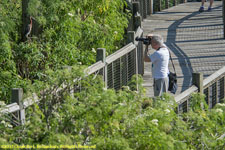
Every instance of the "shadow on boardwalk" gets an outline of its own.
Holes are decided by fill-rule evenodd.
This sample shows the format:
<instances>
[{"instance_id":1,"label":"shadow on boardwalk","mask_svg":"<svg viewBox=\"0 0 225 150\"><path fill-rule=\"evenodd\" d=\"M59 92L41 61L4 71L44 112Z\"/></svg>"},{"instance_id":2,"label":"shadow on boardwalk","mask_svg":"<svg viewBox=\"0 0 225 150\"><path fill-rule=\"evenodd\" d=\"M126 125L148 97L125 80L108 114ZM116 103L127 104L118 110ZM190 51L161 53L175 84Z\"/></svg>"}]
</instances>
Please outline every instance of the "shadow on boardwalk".
<instances>
[{"instance_id":1,"label":"shadow on boardwalk","mask_svg":"<svg viewBox=\"0 0 225 150\"><path fill-rule=\"evenodd\" d=\"M222 9L222 2L216 2L215 0L213 11L209 12L206 11L202 13L198 12L199 3L189 3L183 4L178 6L155 14L143 21L143 27L145 34L151 33L156 34L162 35L166 42L165 42L168 47L171 51L175 66L178 76L178 86L179 86L177 94L184 91L192 85L192 72L202 72L205 78L225 65L225 41L223 38L223 32ZM144 76L144 81L147 89L152 88L152 84L148 83L152 81L147 78L151 77L151 68L149 71L149 64L145 63L146 73ZM152 96L153 92L149 92L149 95ZM173 71L171 64L170 65L170 70Z\"/></svg>"},{"instance_id":2,"label":"shadow on boardwalk","mask_svg":"<svg viewBox=\"0 0 225 150\"><path fill-rule=\"evenodd\" d=\"M186 66L185 64L182 68L181 67L183 74L186 74L186 76L183 76L183 85L186 83L192 84L192 77L193 70L190 59L192 59L176 44L176 40L177 32L173 32L174 30L179 29L179 27L183 22L200 14L201 13L197 11L181 19L176 21L171 25L168 27L168 31L167 40L165 43L174 54L177 55L178 60L180 64L185 62ZM190 28L194 28L201 27L203 28L208 26L207 24L203 24L205 25L197 26L184 26L181 28L188 30L190 30ZM189 87L183 86L182 87L181 91L183 91L187 89ZM182 41L185 42L196 42L196 40L188 40L186 41ZM194 57L197 59L201 57L205 57L206 59L206 56L196 56L198 57ZM218 9L222 7L220 6L219 6L213 9ZM209 25L209 26L213 26L214 25ZM207 40L211 40L213 39L209 39ZM219 39L215 39L213 40L217 40ZM171 15L171 12L167 12L170 13ZM220 40L222 38L221 36ZM203 40L206 41L206 39ZM206 19L208 19L207 17ZM215 57L214 55L213 57Z\"/></svg>"}]
</instances>

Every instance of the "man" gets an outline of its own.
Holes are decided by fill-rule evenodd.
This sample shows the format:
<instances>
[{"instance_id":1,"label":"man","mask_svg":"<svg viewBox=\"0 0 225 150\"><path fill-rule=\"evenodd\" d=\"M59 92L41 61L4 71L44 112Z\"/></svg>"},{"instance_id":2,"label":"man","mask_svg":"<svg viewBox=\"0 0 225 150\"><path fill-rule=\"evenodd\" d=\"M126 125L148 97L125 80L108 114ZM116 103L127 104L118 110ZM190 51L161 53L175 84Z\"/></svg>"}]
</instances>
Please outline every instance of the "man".
<instances>
[{"instance_id":1,"label":"man","mask_svg":"<svg viewBox=\"0 0 225 150\"><path fill-rule=\"evenodd\" d=\"M202 0L201 7L199 8L199 12L203 12L204 10L204 6L205 0ZM208 8L208 11L212 11L212 5L214 0L210 0L210 4Z\"/></svg>"},{"instance_id":2,"label":"man","mask_svg":"<svg viewBox=\"0 0 225 150\"><path fill-rule=\"evenodd\" d=\"M148 62L152 62L152 75L154 79L154 96L161 96L163 93L168 91L168 75L169 71L168 67L169 61L169 52L163 41L162 37L159 35L154 35L150 34L146 36L151 39L151 44L152 48L156 50L152 55L148 55L148 48L146 48L145 53L145 61Z\"/></svg>"}]
</instances>

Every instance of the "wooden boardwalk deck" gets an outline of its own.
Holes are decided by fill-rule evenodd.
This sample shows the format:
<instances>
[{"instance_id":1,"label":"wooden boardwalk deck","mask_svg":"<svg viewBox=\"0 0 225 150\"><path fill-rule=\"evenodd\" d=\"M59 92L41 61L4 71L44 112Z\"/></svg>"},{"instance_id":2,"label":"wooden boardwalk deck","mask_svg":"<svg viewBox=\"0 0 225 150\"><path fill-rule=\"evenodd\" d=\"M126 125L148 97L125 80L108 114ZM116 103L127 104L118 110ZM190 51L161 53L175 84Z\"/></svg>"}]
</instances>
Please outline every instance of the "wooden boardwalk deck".
<instances>
[{"instance_id":1,"label":"wooden boardwalk deck","mask_svg":"<svg viewBox=\"0 0 225 150\"><path fill-rule=\"evenodd\" d=\"M198 10L200 6L200 2L190 2L179 5L157 13L152 15L145 19L142 23L142 27L145 35L149 33L158 34L162 35L166 44L172 52L172 57L174 61L176 70L178 77L178 90L176 94L178 94L182 92L192 85L192 72L203 72L204 78L210 75L225 65L225 41L223 38L223 31L222 8L222 1L214 1L213 9L210 13L206 11L199 14ZM147 95L151 97L153 96L153 82L151 74L151 63L145 63L144 86L147 90ZM207 8L210 2L205 2L205 8ZM173 71L171 61L169 67L171 71ZM153 53L154 49L149 52Z\"/></svg>"}]
</instances>

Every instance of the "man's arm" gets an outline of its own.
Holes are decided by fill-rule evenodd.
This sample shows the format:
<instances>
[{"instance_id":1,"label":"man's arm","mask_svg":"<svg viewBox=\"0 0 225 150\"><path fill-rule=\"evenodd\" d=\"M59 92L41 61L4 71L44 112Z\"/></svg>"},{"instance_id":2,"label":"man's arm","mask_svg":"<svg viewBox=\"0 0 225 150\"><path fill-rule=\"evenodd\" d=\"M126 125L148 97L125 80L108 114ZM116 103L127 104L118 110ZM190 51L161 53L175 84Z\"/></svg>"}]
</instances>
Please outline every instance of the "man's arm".
<instances>
[{"instance_id":1,"label":"man's arm","mask_svg":"<svg viewBox=\"0 0 225 150\"><path fill-rule=\"evenodd\" d=\"M151 60L149 56L148 55L148 47L147 45L144 53L144 61L147 62L151 62Z\"/></svg>"},{"instance_id":2,"label":"man's arm","mask_svg":"<svg viewBox=\"0 0 225 150\"><path fill-rule=\"evenodd\" d=\"M151 62L151 60L149 56L148 55L148 45L146 45L146 48L144 54L144 61L147 62ZM153 34L149 34L145 37L149 38L152 38Z\"/></svg>"}]
</instances>

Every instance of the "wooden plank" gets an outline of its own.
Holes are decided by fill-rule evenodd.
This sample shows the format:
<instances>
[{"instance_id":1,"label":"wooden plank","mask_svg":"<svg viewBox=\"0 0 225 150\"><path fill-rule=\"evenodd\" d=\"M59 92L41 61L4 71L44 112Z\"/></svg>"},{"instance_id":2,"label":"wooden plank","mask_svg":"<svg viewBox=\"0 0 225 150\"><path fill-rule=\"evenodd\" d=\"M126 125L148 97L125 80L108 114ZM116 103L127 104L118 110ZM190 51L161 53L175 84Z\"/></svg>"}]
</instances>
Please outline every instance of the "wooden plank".
<instances>
[{"instance_id":1,"label":"wooden plank","mask_svg":"<svg viewBox=\"0 0 225 150\"><path fill-rule=\"evenodd\" d=\"M103 68L105 65L102 61L98 61L98 62L90 66L86 69L85 70L86 74L89 75Z\"/></svg>"},{"instance_id":2,"label":"wooden plank","mask_svg":"<svg viewBox=\"0 0 225 150\"><path fill-rule=\"evenodd\" d=\"M188 88L187 85L191 86L192 80L191 76L193 72L202 72L204 77L206 80L204 85L204 89L207 83L208 82L215 82L209 79L206 79L208 77L225 65L225 41L223 38L223 28L222 5L222 1L214 1L214 6L212 11L208 12L198 13L199 3L191 2L186 3L177 5L176 7L172 7L147 17L142 23L143 31L144 36L150 33L155 34L160 34L163 38L172 53L172 56L174 60L177 73L179 86L176 95ZM146 79L144 85L148 85L151 80L146 78L153 78L147 73L151 72L151 63L145 63L145 70L144 79ZM149 49L151 54L155 51L150 49ZM149 89L149 86L145 87ZM150 97L154 97L151 94ZM213 78L215 79L215 75ZM168 68L172 69L171 67Z\"/></svg>"},{"instance_id":3,"label":"wooden plank","mask_svg":"<svg viewBox=\"0 0 225 150\"><path fill-rule=\"evenodd\" d=\"M129 44L125 46L119 50L112 54L106 58L106 63L109 64L123 56L135 49L136 47L133 43L129 43Z\"/></svg>"},{"instance_id":4,"label":"wooden plank","mask_svg":"<svg viewBox=\"0 0 225 150\"><path fill-rule=\"evenodd\" d=\"M24 108L26 108L34 104L35 103L39 102L40 101L36 93L33 93L32 96L25 99L24 100L24 104L23 102Z\"/></svg>"},{"instance_id":5,"label":"wooden plank","mask_svg":"<svg viewBox=\"0 0 225 150\"><path fill-rule=\"evenodd\" d=\"M3 107L3 108L0 112L4 114L7 114L15 112L20 110L20 108L18 104L17 103L14 103L7 105Z\"/></svg>"},{"instance_id":6,"label":"wooden plank","mask_svg":"<svg viewBox=\"0 0 225 150\"><path fill-rule=\"evenodd\" d=\"M218 80L219 80L219 78L223 77L225 73L225 65L224 67L214 73L205 79L203 81L203 87L205 88L212 84Z\"/></svg>"},{"instance_id":7,"label":"wooden plank","mask_svg":"<svg viewBox=\"0 0 225 150\"><path fill-rule=\"evenodd\" d=\"M20 110L20 108L18 104L16 103L11 103L13 104L6 105L5 108L0 111L2 113L7 114L15 112ZM33 97L29 97L23 100L24 101L23 104L24 108L30 107L29 106L34 104L35 103L39 102L41 100L39 100L37 95L35 94L37 93L33 93L32 96Z\"/></svg>"},{"instance_id":8,"label":"wooden plank","mask_svg":"<svg viewBox=\"0 0 225 150\"><path fill-rule=\"evenodd\" d=\"M198 91L198 88L196 86L192 86L180 94L176 96L175 97L175 101L179 104L183 103L186 97L187 98L188 97L193 93Z\"/></svg>"}]
</instances>

